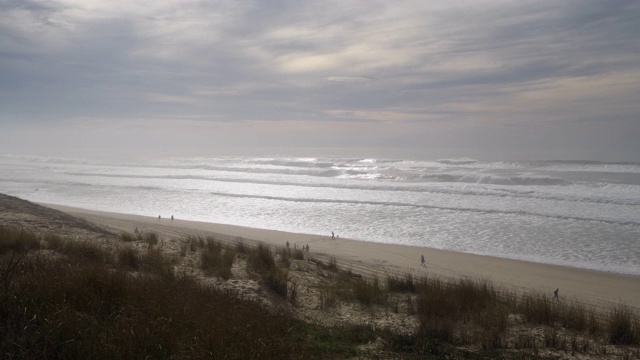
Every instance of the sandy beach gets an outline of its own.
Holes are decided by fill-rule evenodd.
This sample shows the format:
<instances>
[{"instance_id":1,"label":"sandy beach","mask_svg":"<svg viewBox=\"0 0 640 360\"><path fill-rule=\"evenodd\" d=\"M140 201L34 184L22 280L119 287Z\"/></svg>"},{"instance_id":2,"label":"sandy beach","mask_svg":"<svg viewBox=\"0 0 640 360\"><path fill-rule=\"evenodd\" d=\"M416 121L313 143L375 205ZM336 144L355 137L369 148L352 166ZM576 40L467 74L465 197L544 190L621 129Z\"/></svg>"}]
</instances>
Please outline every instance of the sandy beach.
<instances>
[{"instance_id":1,"label":"sandy beach","mask_svg":"<svg viewBox=\"0 0 640 360\"><path fill-rule=\"evenodd\" d=\"M408 272L418 276L439 276L447 278L465 277L490 280L496 285L520 292L539 291L553 296L553 291L558 287L561 301L577 300L600 308L621 302L640 311L640 277L522 261L418 247L366 242L344 238L332 239L330 234L323 236L293 233L220 224L164 218L104 212L50 204L43 205L75 215L117 231L133 232L136 227L146 231L154 231L165 237L182 237L188 235L204 236L211 235L223 240L233 241L241 238L247 242L258 241L283 247L288 241L293 246L309 245L311 254L318 257L335 257L340 265L368 275L403 274ZM425 255L426 267L420 265L420 255Z\"/></svg>"}]
</instances>

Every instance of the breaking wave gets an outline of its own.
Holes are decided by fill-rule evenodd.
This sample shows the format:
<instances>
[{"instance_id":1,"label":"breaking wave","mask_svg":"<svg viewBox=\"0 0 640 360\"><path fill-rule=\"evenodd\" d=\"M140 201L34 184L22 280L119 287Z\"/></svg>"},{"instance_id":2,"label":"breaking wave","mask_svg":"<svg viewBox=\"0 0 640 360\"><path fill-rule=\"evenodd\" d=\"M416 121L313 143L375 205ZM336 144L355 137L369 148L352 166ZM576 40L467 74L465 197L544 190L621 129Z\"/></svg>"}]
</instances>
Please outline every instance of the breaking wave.
<instances>
[{"instance_id":1,"label":"breaking wave","mask_svg":"<svg viewBox=\"0 0 640 360\"><path fill-rule=\"evenodd\" d=\"M276 196L258 195L212 192L210 194L215 196L239 198L258 199L304 203L324 203L335 204L358 205L387 206L419 208L443 210L493 214L504 214L532 216L551 218L564 220L595 221L609 224L626 225L640 225L640 222L592 218L581 217L577 216L566 216L536 212L516 210L485 209L462 207L454 207L406 203L402 202L368 201L351 200L329 199L305 198L282 197Z\"/></svg>"}]
</instances>

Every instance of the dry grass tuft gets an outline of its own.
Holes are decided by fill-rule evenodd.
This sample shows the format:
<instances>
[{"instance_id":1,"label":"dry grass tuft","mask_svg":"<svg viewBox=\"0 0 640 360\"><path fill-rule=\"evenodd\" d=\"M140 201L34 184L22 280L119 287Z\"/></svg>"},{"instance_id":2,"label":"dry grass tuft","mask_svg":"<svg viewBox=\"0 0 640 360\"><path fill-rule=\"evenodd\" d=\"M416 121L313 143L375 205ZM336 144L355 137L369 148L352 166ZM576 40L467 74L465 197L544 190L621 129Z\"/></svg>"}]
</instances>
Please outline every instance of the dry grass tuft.
<instances>
[{"instance_id":1,"label":"dry grass tuft","mask_svg":"<svg viewBox=\"0 0 640 360\"><path fill-rule=\"evenodd\" d=\"M632 312L627 306L620 304L612 309L608 317L608 340L610 344L621 345L627 345L638 344L640 341L640 320L637 315Z\"/></svg>"},{"instance_id":2,"label":"dry grass tuft","mask_svg":"<svg viewBox=\"0 0 640 360\"><path fill-rule=\"evenodd\" d=\"M130 246L121 246L117 251L117 260L119 265L126 268L133 270L139 270L142 266L141 257L135 249Z\"/></svg>"},{"instance_id":3,"label":"dry grass tuft","mask_svg":"<svg viewBox=\"0 0 640 360\"><path fill-rule=\"evenodd\" d=\"M33 233L19 229L4 227L0 227L0 254L5 254L11 252L20 253L27 252L31 250L39 250L41 245L40 237Z\"/></svg>"},{"instance_id":4,"label":"dry grass tuft","mask_svg":"<svg viewBox=\"0 0 640 360\"><path fill-rule=\"evenodd\" d=\"M417 286L415 282L411 273L405 273L404 277L392 276L387 276L387 287L390 292L413 293L417 293Z\"/></svg>"},{"instance_id":5,"label":"dry grass tuft","mask_svg":"<svg viewBox=\"0 0 640 360\"><path fill-rule=\"evenodd\" d=\"M224 246L219 242L211 238L207 240L206 244L202 250L200 266L207 274L218 276L226 280L230 278L232 274L232 268L235 257L235 252L230 246Z\"/></svg>"}]
</instances>

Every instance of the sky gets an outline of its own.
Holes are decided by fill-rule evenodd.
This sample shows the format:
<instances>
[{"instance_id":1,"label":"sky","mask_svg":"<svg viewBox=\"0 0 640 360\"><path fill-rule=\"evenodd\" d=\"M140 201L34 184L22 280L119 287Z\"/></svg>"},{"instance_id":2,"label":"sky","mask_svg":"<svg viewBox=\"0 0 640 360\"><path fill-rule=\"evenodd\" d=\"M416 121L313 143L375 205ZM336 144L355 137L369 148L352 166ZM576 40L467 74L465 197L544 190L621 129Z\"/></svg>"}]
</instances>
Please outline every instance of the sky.
<instances>
[{"instance_id":1,"label":"sky","mask_svg":"<svg viewBox=\"0 0 640 360\"><path fill-rule=\"evenodd\" d=\"M240 151L267 152L271 149L314 149L318 154L333 149L376 149L383 157L386 149L405 149L426 158L450 157L627 161L640 161L640 1L608 0L530 1L526 0L334 1L188 1L0 0L0 154L33 154L63 156L135 155L212 156Z\"/></svg>"}]
</instances>

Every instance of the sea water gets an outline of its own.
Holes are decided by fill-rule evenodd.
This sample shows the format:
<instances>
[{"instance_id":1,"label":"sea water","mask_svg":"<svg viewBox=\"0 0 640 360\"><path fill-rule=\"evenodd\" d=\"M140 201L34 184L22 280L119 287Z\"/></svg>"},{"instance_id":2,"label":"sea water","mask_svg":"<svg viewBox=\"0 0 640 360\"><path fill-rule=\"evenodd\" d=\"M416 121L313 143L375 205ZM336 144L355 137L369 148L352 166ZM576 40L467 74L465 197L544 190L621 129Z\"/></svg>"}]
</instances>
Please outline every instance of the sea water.
<instances>
[{"instance_id":1,"label":"sea water","mask_svg":"<svg viewBox=\"0 0 640 360\"><path fill-rule=\"evenodd\" d=\"M329 236L333 231L341 237L374 242L413 245L636 275L640 275L640 164L579 161L480 161L468 158L457 159L419 160L329 156L323 157L254 157L248 156L114 161L3 155L0 159L0 192L36 202L59 204L97 210L202 221Z\"/></svg>"}]
</instances>

